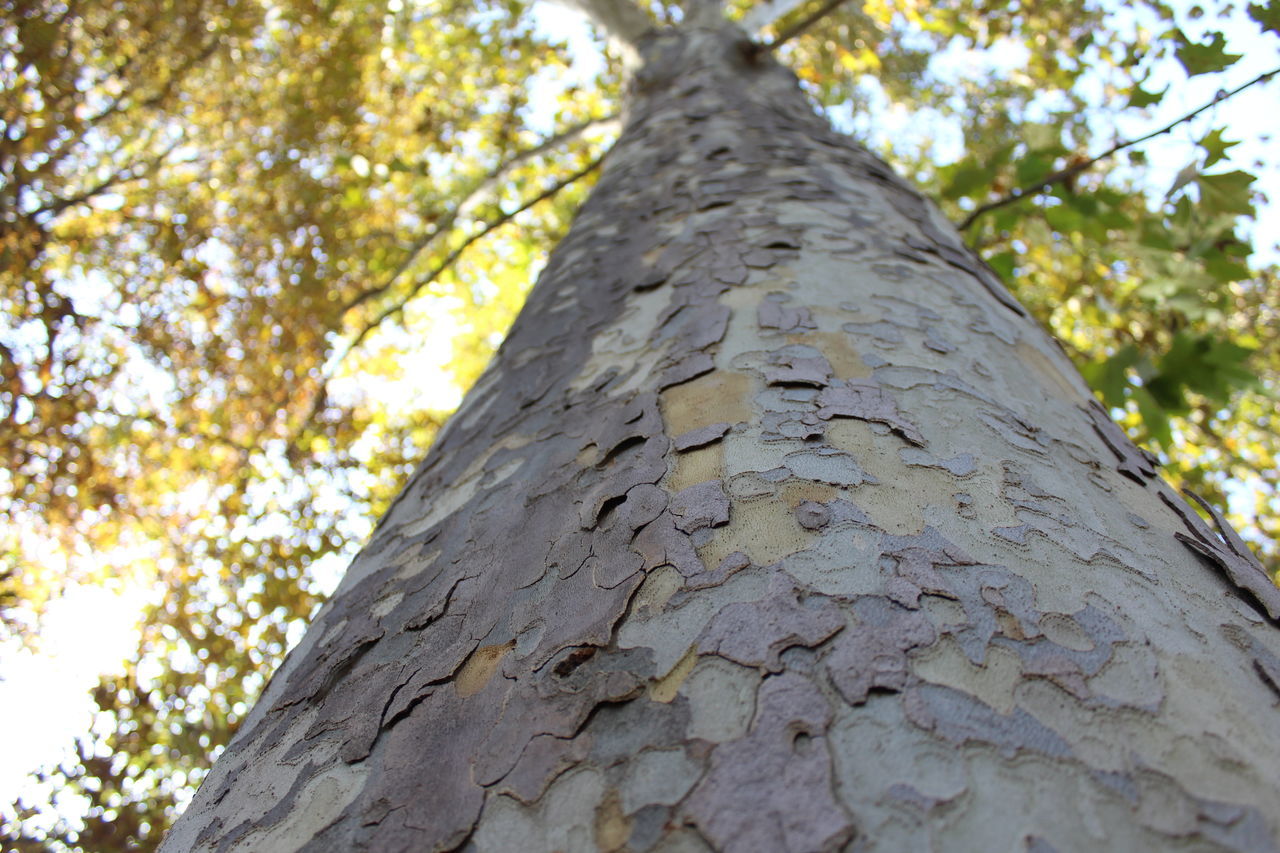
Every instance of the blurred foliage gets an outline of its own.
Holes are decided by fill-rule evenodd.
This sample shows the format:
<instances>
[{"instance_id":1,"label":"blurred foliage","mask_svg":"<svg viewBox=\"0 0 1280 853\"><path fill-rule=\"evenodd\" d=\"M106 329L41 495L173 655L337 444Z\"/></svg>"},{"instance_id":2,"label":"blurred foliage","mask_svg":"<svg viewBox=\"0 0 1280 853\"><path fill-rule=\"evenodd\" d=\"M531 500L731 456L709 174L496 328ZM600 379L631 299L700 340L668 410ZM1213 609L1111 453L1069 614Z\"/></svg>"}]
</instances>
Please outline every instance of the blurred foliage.
<instances>
[{"instance_id":1,"label":"blurred foliage","mask_svg":"<svg viewBox=\"0 0 1280 853\"><path fill-rule=\"evenodd\" d=\"M620 104L617 62L581 74L565 45L544 34L516 0L11 0L0 7L0 456L0 602L8 642L38 647L41 613L72 585L94 583L154 589L137 656L93 691L97 712L75 752L33 786L55 799L0 808L6 849L150 850L189 797L282 655L430 443L452 397L475 380L519 307L531 277L585 195ZM1280 536L1275 398L1280 360L1280 276L1255 258L1246 227L1255 211L1254 164L1238 163L1212 111L1177 127L1198 134L1198 152L1167 188L1152 190L1141 145L1125 146L1114 117L1182 103L1186 80L1206 74L1236 87L1247 77L1225 34L1228 24L1276 32L1277 0L1241 8L1169 7L1159 0L1109 8L1090 1L868 0L843 4L778 50L821 104L936 197L1017 294L1063 341L1099 394L1135 436L1160 450L1171 476L1222 505L1231 482L1236 521L1275 567ZM928 135L909 145L877 130L884 119L907 115L906 125L956 130L952 152ZM810 0L772 25L777 33L823 4ZM650 3L657 20L678 19L675 9ZM957 71L955 56L973 58L977 72Z\"/></svg>"}]
</instances>

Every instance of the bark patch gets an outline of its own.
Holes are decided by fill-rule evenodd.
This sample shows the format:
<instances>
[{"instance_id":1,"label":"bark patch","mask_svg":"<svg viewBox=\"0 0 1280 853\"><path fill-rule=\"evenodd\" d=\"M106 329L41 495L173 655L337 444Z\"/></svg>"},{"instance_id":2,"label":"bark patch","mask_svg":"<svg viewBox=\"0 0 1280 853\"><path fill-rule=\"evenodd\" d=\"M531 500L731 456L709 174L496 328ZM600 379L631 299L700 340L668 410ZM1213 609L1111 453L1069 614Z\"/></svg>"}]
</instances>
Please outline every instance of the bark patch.
<instances>
[{"instance_id":1,"label":"bark patch","mask_svg":"<svg viewBox=\"0 0 1280 853\"><path fill-rule=\"evenodd\" d=\"M484 646L475 650L457 674L453 683L459 697L466 698L480 692L499 667L504 656L514 648L514 641L499 645Z\"/></svg>"},{"instance_id":2,"label":"bark patch","mask_svg":"<svg viewBox=\"0 0 1280 853\"><path fill-rule=\"evenodd\" d=\"M799 853L824 853L840 849L854 835L854 824L833 794L830 748L825 733L833 715L822 693L807 679L790 671L765 680L757 695L757 714L747 737L719 745L711 755L711 768L686 800L685 813L717 850L733 853L780 851Z\"/></svg>"}]
</instances>

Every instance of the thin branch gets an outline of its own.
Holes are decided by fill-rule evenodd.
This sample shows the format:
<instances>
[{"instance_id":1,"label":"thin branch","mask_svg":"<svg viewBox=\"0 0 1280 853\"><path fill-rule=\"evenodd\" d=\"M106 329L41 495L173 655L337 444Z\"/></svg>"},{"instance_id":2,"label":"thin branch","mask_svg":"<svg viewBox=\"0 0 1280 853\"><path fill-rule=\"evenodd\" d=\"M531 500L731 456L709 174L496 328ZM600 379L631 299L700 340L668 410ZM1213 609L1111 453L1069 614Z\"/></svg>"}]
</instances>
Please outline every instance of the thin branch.
<instances>
[{"instance_id":1,"label":"thin branch","mask_svg":"<svg viewBox=\"0 0 1280 853\"><path fill-rule=\"evenodd\" d=\"M180 137L151 159L142 163L135 163L121 168L98 183L70 197L56 199L32 211L28 216L33 217L49 214L56 217L69 208L89 201L95 197L120 184L135 181L155 172L169 156L184 140Z\"/></svg>"},{"instance_id":2,"label":"thin branch","mask_svg":"<svg viewBox=\"0 0 1280 853\"><path fill-rule=\"evenodd\" d=\"M471 190L452 210L441 218L410 246L405 256L393 271L380 283L358 294L344 306L344 312L351 310L367 301L388 291L401 276L405 274L420 254L441 236L449 231L459 217L467 215L479 199L492 192L495 186L508 174L518 166L564 143L575 139L594 129L603 127L617 119L616 113L603 118L584 121L550 137L528 149L519 152L495 168Z\"/></svg>"},{"instance_id":3,"label":"thin branch","mask_svg":"<svg viewBox=\"0 0 1280 853\"><path fill-rule=\"evenodd\" d=\"M1222 102L1257 84L1264 82L1280 73L1279 67L1256 77L1231 91L1219 91L1212 100L1163 127L1137 138L1118 143L1094 157L1076 162L1033 183L1016 188L1004 197L977 207L958 226L959 230L966 230L983 214L1015 203L1032 194L1045 191L1084 172L1099 162L1125 149L1170 132L1180 125Z\"/></svg>"},{"instance_id":4,"label":"thin branch","mask_svg":"<svg viewBox=\"0 0 1280 853\"><path fill-rule=\"evenodd\" d=\"M605 154L601 154L583 168L549 187L514 210L486 223L481 229L468 237L439 263L406 294L384 309L374 318L366 322L340 353L328 361L321 370L318 387L313 397L310 409L294 431L291 441L296 440L303 430L317 415L327 398L327 383L334 375L338 366L382 323L404 309L409 302L454 265L467 248L490 233L508 223L518 215L540 203L553 197L564 189L597 169L603 161Z\"/></svg>"},{"instance_id":5,"label":"thin branch","mask_svg":"<svg viewBox=\"0 0 1280 853\"><path fill-rule=\"evenodd\" d=\"M762 0L747 11L740 22L743 29L753 34L779 20L804 4L804 0Z\"/></svg>"},{"instance_id":6,"label":"thin branch","mask_svg":"<svg viewBox=\"0 0 1280 853\"><path fill-rule=\"evenodd\" d=\"M53 171L62 161L73 145L84 142L87 134L106 120L128 109L149 110L159 107L170 96L181 81L197 66L213 55L219 47L219 42L215 39L173 71L157 91L139 101L130 100L141 87L141 82L136 82L97 113L65 124L63 129L68 131L65 137L44 153L45 164L27 173L36 176ZM122 76L138 54L134 54L122 62L109 76Z\"/></svg>"},{"instance_id":7,"label":"thin branch","mask_svg":"<svg viewBox=\"0 0 1280 853\"><path fill-rule=\"evenodd\" d=\"M618 114L613 113L601 118L586 120L568 128L523 151L517 153L504 163L495 168L480 184L470 191L457 206L458 213L465 216L481 197L492 192L500 181L518 166L563 144L580 138L591 131L603 129L617 122Z\"/></svg>"},{"instance_id":8,"label":"thin branch","mask_svg":"<svg viewBox=\"0 0 1280 853\"><path fill-rule=\"evenodd\" d=\"M762 52L771 52L792 39L802 34L847 1L845 0L828 0L822 6L798 22L783 30L770 41L761 45L759 49Z\"/></svg>"},{"instance_id":9,"label":"thin branch","mask_svg":"<svg viewBox=\"0 0 1280 853\"><path fill-rule=\"evenodd\" d=\"M493 231L509 222L516 216L543 201L551 198L568 186L595 170L603 160L602 155L577 172L557 182L547 189L522 204L519 208L488 222L480 229L471 235L452 251L433 269L413 286L409 292L384 309L373 319L367 322L352 340L337 361L341 361L367 337L381 323L403 310L405 305L436 280L453 265L467 248Z\"/></svg>"}]
</instances>

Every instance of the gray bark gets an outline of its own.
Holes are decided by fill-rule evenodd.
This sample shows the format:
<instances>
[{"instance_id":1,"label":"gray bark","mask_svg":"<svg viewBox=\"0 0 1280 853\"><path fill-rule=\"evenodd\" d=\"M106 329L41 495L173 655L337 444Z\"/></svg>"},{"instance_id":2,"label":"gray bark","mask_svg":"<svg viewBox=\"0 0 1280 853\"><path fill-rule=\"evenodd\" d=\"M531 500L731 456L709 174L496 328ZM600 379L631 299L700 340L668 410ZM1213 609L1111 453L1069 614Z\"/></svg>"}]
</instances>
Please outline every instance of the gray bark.
<instances>
[{"instance_id":1,"label":"gray bark","mask_svg":"<svg viewBox=\"0 0 1280 853\"><path fill-rule=\"evenodd\" d=\"M1280 821L1280 664L1275 602L1247 558L1206 528L1101 411L1070 363L926 200L814 114L789 75L727 27L646 35L624 132L568 237L555 251L507 341L212 772L163 850L909 851L1275 850Z\"/></svg>"}]
</instances>

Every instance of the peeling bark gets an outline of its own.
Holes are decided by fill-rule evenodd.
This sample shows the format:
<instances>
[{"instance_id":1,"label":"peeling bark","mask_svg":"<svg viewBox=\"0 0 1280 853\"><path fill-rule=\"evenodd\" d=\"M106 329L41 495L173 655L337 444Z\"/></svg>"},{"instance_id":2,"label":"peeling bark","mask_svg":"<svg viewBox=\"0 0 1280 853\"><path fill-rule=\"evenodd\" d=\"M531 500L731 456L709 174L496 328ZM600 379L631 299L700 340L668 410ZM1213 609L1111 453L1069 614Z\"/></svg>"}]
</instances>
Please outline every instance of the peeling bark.
<instances>
[{"instance_id":1,"label":"peeling bark","mask_svg":"<svg viewBox=\"0 0 1280 853\"><path fill-rule=\"evenodd\" d=\"M568 237L554 253L506 342L167 838L164 850L727 850L1276 850L1280 823L1280 645L1272 602L1233 534L1210 531L1101 411L1066 358L931 206L876 159L825 126L774 62L743 48L743 34L725 26L645 34L624 132Z\"/></svg>"}]
</instances>

